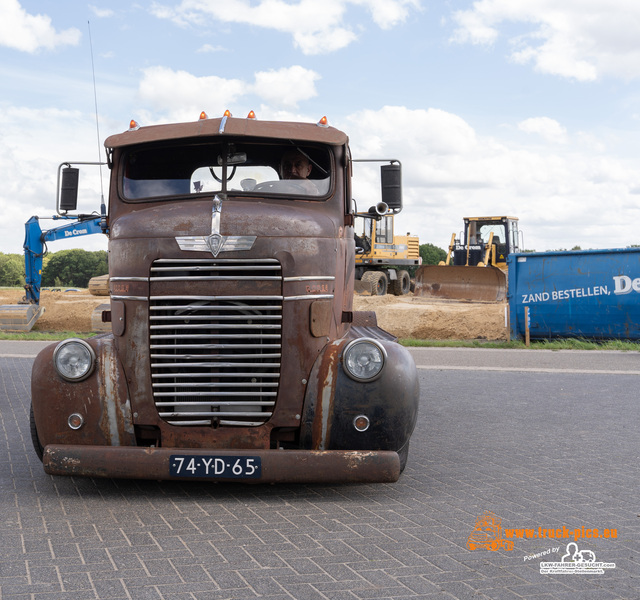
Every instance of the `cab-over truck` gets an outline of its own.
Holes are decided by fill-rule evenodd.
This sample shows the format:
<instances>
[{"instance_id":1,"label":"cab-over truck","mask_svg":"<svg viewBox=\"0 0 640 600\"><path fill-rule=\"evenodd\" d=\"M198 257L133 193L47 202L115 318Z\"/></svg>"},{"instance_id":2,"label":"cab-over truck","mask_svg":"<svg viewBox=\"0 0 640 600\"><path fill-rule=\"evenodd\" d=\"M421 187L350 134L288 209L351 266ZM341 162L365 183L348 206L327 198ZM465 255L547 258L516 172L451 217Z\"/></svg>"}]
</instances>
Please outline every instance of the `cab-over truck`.
<instances>
[{"instance_id":1,"label":"cab-over truck","mask_svg":"<svg viewBox=\"0 0 640 600\"><path fill-rule=\"evenodd\" d=\"M353 312L354 252L354 213L351 197L351 159L347 135L321 121L317 124L271 122L230 117L208 118L204 114L195 122L139 127L133 120L129 129L105 141L110 177L108 208L110 310L103 313L113 332L86 339L69 339L43 349L33 365L31 427L33 442L48 474L101 477L260 482L391 482L397 480L405 464L418 406L418 374L409 352L377 326L374 314ZM292 151L310 162L308 179L283 179L280 159ZM397 189L399 173L388 169L381 176L394 180L390 190Z\"/></svg>"}]
</instances>

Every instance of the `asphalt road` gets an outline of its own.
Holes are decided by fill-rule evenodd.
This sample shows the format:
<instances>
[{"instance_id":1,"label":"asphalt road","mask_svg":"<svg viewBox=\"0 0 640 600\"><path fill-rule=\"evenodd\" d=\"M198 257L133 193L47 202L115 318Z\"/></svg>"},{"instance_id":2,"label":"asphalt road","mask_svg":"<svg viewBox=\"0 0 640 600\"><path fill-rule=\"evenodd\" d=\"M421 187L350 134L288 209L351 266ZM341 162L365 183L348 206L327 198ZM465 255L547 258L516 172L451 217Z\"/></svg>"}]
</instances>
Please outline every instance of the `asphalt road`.
<instances>
[{"instance_id":1,"label":"asphalt road","mask_svg":"<svg viewBox=\"0 0 640 600\"><path fill-rule=\"evenodd\" d=\"M45 474L31 446L28 423L30 367L41 343L0 341L0 600L138 599L191 600L253 599L347 600L392 598L529 600L640 599L640 475L637 391L640 384L640 353L424 349L412 349L421 379L421 410L406 469L399 482L389 485L297 485L257 486L54 478ZM541 562L562 562L565 555L606 563L601 574L542 574ZM467 547L479 517L489 511L502 520L502 531L486 538L500 541L498 549Z\"/></svg>"}]
</instances>

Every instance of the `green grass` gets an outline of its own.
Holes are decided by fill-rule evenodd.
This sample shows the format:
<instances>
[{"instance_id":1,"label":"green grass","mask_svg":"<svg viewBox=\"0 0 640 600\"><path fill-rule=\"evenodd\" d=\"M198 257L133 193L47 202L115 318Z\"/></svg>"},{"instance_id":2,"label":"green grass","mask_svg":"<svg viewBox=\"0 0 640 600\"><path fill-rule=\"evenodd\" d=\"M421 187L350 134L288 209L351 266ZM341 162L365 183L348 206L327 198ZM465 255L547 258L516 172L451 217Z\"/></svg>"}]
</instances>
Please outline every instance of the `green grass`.
<instances>
[{"instance_id":1,"label":"green grass","mask_svg":"<svg viewBox=\"0 0 640 600\"><path fill-rule=\"evenodd\" d=\"M50 332L30 331L32 332L17 333L0 332L0 340L21 340L44 341L57 341L70 338L89 338L95 336L95 333L87 332L82 333L74 332Z\"/></svg>"},{"instance_id":2,"label":"green grass","mask_svg":"<svg viewBox=\"0 0 640 600\"><path fill-rule=\"evenodd\" d=\"M608 340L596 341L580 339L567 338L565 339L543 340L531 341L530 349L557 350L591 350L640 351L640 342L636 342L620 340ZM400 344L409 347L443 347L466 348L513 349L527 349L526 344L522 341L503 341L469 340L435 340L401 339Z\"/></svg>"}]
</instances>

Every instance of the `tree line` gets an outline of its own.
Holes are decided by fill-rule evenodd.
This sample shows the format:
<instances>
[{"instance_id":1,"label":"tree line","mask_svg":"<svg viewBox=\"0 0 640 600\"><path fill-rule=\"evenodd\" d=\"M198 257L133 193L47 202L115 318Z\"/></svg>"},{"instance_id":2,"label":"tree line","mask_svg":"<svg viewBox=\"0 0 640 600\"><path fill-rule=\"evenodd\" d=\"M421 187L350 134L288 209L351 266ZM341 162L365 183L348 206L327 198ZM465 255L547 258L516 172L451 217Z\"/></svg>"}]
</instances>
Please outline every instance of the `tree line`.
<instances>
[{"instance_id":1,"label":"tree line","mask_svg":"<svg viewBox=\"0 0 640 600\"><path fill-rule=\"evenodd\" d=\"M79 249L67 249L43 256L42 287L74 287L87 288L90 278L108 273L108 255L106 250L90 251ZM0 253L0 287L22 287L25 283L25 262L23 254Z\"/></svg>"}]
</instances>

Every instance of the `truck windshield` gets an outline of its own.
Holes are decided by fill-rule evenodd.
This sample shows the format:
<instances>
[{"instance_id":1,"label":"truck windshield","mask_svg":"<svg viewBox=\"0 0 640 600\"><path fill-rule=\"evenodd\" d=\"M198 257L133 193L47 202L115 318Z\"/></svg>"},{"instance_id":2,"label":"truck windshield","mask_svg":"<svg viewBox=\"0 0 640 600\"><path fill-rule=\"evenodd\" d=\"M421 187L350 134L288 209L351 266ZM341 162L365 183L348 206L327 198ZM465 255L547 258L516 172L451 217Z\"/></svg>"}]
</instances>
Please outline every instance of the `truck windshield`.
<instances>
[{"instance_id":1,"label":"truck windshield","mask_svg":"<svg viewBox=\"0 0 640 600\"><path fill-rule=\"evenodd\" d=\"M158 145L132 148L123 155L121 186L123 198L132 201L145 201L177 196L210 195L217 192L258 197L275 196L292 196L318 200L327 196L331 187L331 154L327 148L299 144L292 141L284 144L217 141L188 145Z\"/></svg>"}]
</instances>

